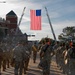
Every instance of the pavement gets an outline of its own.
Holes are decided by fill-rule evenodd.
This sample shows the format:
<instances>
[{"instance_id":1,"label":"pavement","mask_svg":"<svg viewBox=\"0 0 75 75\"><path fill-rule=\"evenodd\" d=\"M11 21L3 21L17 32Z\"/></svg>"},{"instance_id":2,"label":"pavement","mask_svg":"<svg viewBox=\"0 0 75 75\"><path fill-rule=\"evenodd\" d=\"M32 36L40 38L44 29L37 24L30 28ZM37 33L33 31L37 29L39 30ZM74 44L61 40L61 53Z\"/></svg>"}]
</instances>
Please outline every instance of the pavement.
<instances>
[{"instance_id":1,"label":"pavement","mask_svg":"<svg viewBox=\"0 0 75 75\"><path fill-rule=\"evenodd\" d=\"M32 60L32 55L30 61L29 61L28 71L27 71L27 74L25 74L25 75L42 75L42 70L38 68L38 65L40 61L39 61L39 56L37 56L37 60L36 60L36 63L33 63L33 60ZM55 62L55 56L52 58L52 62L51 62L51 70L50 70L50 73L51 73L50 75L66 75L62 73L62 71L61 70L59 70L59 68L57 66L56 62ZM2 71L2 74L1 75L14 75L14 67L7 68L6 71ZM24 74L23 75L24 75Z\"/></svg>"}]
</instances>

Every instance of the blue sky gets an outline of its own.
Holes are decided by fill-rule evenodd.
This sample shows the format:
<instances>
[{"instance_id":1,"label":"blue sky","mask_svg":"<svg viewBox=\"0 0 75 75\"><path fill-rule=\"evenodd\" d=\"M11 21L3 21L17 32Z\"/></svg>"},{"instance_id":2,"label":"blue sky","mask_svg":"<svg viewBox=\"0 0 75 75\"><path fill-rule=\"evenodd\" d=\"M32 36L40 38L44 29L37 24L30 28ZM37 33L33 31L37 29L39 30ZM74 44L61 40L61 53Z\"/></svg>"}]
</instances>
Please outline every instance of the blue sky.
<instances>
[{"instance_id":1,"label":"blue sky","mask_svg":"<svg viewBox=\"0 0 75 75\"><path fill-rule=\"evenodd\" d=\"M1 17L5 18L6 14L12 10L16 13L18 17L18 22L20 18L24 7L26 7L25 12L25 13L21 22L20 28L23 33L27 33L29 36L29 34L33 34L36 36L34 37L30 37L27 39L32 40L39 40L44 37L48 37L47 36L53 39L54 39L51 30L48 20L47 15L46 17L46 12L44 7L46 6L48 10L48 11L51 21L56 37L58 40L58 35L62 33L62 29L68 26L75 26L75 0L0 0L1 1L6 1L6 3L0 3L0 17ZM42 11L42 30L37 31L36 29L36 31L32 30L30 30L30 9L36 9L34 10L39 9L43 10Z\"/></svg>"}]
</instances>

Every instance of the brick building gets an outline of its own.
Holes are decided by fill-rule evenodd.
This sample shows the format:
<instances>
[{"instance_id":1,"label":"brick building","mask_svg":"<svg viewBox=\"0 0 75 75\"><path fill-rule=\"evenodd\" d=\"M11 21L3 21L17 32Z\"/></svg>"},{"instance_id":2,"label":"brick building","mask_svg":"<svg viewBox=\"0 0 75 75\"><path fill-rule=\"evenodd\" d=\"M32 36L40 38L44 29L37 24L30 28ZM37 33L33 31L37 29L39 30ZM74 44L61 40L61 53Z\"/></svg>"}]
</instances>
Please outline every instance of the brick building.
<instances>
[{"instance_id":1,"label":"brick building","mask_svg":"<svg viewBox=\"0 0 75 75\"><path fill-rule=\"evenodd\" d=\"M6 14L6 20L1 18L0 21L0 27L2 30L5 36L8 35L11 37L14 36L15 37L19 37L23 35L23 34L19 28L18 29L17 34L15 35L18 22L18 18L16 14L15 14L13 10L10 11L10 12ZM27 36L26 32L24 35L26 40L28 39Z\"/></svg>"},{"instance_id":2,"label":"brick building","mask_svg":"<svg viewBox=\"0 0 75 75\"><path fill-rule=\"evenodd\" d=\"M6 14L6 18L8 31L8 34L11 35L15 34L15 33L17 26L18 18L16 14L15 14L13 10L10 11L10 12Z\"/></svg>"}]
</instances>

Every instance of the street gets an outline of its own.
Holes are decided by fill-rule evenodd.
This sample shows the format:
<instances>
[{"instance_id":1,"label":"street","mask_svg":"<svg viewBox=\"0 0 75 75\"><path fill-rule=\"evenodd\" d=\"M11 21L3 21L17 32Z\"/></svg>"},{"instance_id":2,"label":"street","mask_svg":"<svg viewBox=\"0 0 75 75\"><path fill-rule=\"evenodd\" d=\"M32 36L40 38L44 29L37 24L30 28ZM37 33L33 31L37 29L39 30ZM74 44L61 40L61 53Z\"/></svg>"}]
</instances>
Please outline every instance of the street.
<instances>
[{"instance_id":1,"label":"street","mask_svg":"<svg viewBox=\"0 0 75 75\"><path fill-rule=\"evenodd\" d=\"M38 68L39 60L39 56L37 56L37 58L36 63L33 63L32 56L31 57L28 68L27 74L24 75L42 75L42 70ZM61 73L63 72L62 71L58 69L58 68L55 61L55 55L52 59L51 66L51 71L50 69L51 75L65 75ZM12 66L11 68L7 68L6 71L2 71L2 75L14 75L14 68Z\"/></svg>"}]
</instances>

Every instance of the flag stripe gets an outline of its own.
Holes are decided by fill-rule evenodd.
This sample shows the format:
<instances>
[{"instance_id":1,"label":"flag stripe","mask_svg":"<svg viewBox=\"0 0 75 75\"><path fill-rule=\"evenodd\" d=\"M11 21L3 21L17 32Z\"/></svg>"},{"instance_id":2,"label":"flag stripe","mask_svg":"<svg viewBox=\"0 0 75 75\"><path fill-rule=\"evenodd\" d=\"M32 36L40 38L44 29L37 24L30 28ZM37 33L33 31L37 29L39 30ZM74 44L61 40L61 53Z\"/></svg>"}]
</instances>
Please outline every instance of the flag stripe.
<instances>
[{"instance_id":1,"label":"flag stripe","mask_svg":"<svg viewBox=\"0 0 75 75\"><path fill-rule=\"evenodd\" d=\"M31 22L30 21L31 24L31 28L30 26L31 30L41 30L41 10L30 10L30 16Z\"/></svg>"}]
</instances>

